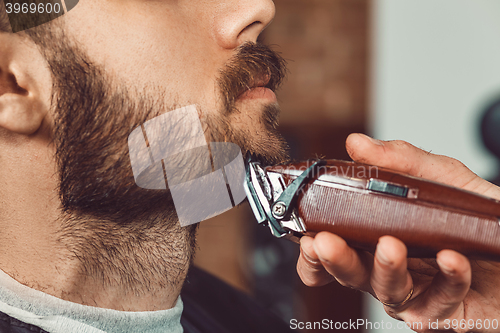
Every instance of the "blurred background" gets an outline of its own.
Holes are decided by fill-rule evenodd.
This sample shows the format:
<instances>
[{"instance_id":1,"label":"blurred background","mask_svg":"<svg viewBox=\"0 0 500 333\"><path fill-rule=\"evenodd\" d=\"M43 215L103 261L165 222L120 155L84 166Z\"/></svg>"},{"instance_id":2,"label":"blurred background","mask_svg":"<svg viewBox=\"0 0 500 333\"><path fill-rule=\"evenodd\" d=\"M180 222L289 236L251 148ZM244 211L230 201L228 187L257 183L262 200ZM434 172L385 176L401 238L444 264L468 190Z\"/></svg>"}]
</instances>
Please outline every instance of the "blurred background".
<instances>
[{"instance_id":1,"label":"blurred background","mask_svg":"<svg viewBox=\"0 0 500 333\"><path fill-rule=\"evenodd\" d=\"M262 40L278 51L288 60L290 75L278 95L282 109L280 129L288 141L293 159L306 159L318 156L340 159L349 159L343 143L350 132L363 132L383 140L402 139L428 151L457 158L482 177L493 180L498 177L500 152L500 88L500 44L497 39L500 28L500 0L274 0L278 12L274 21L263 33ZM324 318L342 322L361 318L372 322L389 320L378 303L369 297L334 283L320 288L308 288L301 283L295 270L299 250L297 244L272 238L267 229L257 225L248 204L200 224L199 249L195 263L235 287L253 296L261 303L286 321L294 318L300 321L320 321ZM349 332L384 332L373 330L345 330Z\"/></svg>"}]
</instances>

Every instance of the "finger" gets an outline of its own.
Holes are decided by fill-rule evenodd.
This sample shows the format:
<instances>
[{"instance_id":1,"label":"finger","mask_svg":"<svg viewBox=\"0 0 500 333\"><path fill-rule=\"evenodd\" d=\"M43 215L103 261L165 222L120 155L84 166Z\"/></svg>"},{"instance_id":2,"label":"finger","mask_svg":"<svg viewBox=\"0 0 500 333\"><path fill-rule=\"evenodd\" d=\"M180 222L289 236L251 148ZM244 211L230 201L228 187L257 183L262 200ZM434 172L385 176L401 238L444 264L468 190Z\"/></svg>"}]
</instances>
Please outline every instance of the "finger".
<instances>
[{"instance_id":1,"label":"finger","mask_svg":"<svg viewBox=\"0 0 500 333\"><path fill-rule=\"evenodd\" d=\"M407 251L406 247L402 242L395 238L390 236L384 236L380 238L376 248L375 257L371 280L372 287L378 299L383 302L387 303L396 304L405 301L412 289L412 279L407 269Z\"/></svg>"},{"instance_id":2,"label":"finger","mask_svg":"<svg viewBox=\"0 0 500 333\"><path fill-rule=\"evenodd\" d=\"M450 318L457 317L458 313L462 311L462 302L469 290L471 282L471 267L468 259L464 256L452 250L443 250L438 253L436 260L441 271L436 275L429 288L422 296L421 303L421 309L425 309L427 315L432 315L438 318Z\"/></svg>"},{"instance_id":3,"label":"finger","mask_svg":"<svg viewBox=\"0 0 500 333\"><path fill-rule=\"evenodd\" d=\"M311 237L305 236L300 239L300 255L297 264L297 271L299 276L305 285L312 287L322 286L328 284L334 280L333 276L326 271L316 254L313 247L313 238Z\"/></svg>"},{"instance_id":4,"label":"finger","mask_svg":"<svg viewBox=\"0 0 500 333\"><path fill-rule=\"evenodd\" d=\"M365 252L359 252L349 247L345 241L340 237L334 234L327 232L321 232L316 235L313 243L314 251L326 270L341 284L345 286L365 291L372 292L369 282L372 265L372 256Z\"/></svg>"},{"instance_id":5,"label":"finger","mask_svg":"<svg viewBox=\"0 0 500 333\"><path fill-rule=\"evenodd\" d=\"M473 179L476 175L469 170L460 162L454 159L444 156L432 154L416 147L404 141L397 140L393 141L382 141L373 139L363 134L351 134L346 141L346 149L353 160L363 163L376 165L414 176L435 180L440 180L446 183L446 176L450 176L449 172L453 170L453 181L457 178L466 177L460 181L464 184ZM463 184L457 184L454 186L459 186Z\"/></svg>"}]
</instances>

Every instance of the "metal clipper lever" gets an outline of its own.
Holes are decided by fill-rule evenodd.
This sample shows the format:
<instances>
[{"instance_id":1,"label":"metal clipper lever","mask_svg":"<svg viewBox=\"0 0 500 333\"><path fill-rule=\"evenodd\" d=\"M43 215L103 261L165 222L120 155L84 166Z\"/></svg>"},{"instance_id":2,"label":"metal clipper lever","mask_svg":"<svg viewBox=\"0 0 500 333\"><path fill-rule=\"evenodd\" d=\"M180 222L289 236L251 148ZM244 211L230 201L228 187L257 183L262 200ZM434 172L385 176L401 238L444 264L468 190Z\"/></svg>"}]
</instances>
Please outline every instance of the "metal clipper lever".
<instances>
[{"instance_id":1,"label":"metal clipper lever","mask_svg":"<svg viewBox=\"0 0 500 333\"><path fill-rule=\"evenodd\" d=\"M299 234L306 232L305 227L294 206L301 190L314 173L317 167L324 165L325 161L319 160L301 174L286 188L282 176L277 174L268 175L258 162L257 162L249 155L246 161L246 179L244 186L250 205L257 219L258 223L268 225L273 235L278 238L286 237L298 242L297 232Z\"/></svg>"}]
</instances>

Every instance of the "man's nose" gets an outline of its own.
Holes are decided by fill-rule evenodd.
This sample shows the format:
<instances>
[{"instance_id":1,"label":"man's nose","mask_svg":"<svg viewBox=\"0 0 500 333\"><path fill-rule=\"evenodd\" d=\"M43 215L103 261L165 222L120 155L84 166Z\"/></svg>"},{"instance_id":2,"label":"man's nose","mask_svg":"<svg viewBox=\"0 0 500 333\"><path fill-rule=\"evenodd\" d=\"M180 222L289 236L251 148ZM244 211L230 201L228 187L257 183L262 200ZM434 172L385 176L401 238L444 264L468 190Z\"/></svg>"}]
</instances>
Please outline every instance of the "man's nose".
<instances>
[{"instance_id":1,"label":"man's nose","mask_svg":"<svg viewBox=\"0 0 500 333\"><path fill-rule=\"evenodd\" d=\"M259 35L271 22L275 14L275 7L272 0L235 0L231 1L224 1L217 6L214 24L214 33L218 44L222 47L228 49L233 49L247 41L256 42Z\"/></svg>"}]
</instances>

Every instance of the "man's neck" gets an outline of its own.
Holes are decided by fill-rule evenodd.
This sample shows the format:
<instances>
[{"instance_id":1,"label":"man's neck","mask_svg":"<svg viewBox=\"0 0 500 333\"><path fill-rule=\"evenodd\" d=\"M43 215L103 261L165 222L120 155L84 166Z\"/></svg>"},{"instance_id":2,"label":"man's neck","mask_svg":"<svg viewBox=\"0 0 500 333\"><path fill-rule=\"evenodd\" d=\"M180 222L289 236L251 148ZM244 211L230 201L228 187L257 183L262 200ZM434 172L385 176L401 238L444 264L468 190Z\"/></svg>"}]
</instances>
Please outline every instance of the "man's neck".
<instances>
[{"instance_id":1,"label":"man's neck","mask_svg":"<svg viewBox=\"0 0 500 333\"><path fill-rule=\"evenodd\" d=\"M119 226L112 222L79 219L66 219L59 235L58 240L70 250L78 268L78 274L74 279L75 285L64 298L89 305L128 311L140 311L161 310L173 307L177 299L192 259L194 248L194 228L183 228L177 223L166 223L162 221L148 221L146 229L144 221L139 221L135 225Z\"/></svg>"},{"instance_id":2,"label":"man's neck","mask_svg":"<svg viewBox=\"0 0 500 333\"><path fill-rule=\"evenodd\" d=\"M0 236L0 247L3 254L0 258L0 268L20 283L62 299L86 305L125 311L149 311L169 309L175 305L190 264L194 246L194 229L188 230L179 226L167 228L161 221L154 221L149 228L134 226L117 226L110 222L67 218L37 225L35 221L13 223L1 234L8 237L9 241Z\"/></svg>"}]
</instances>

